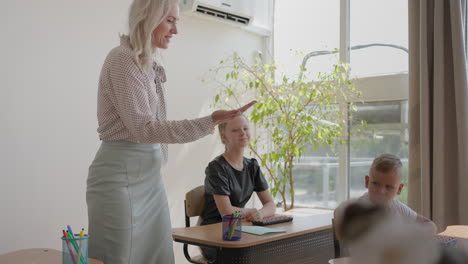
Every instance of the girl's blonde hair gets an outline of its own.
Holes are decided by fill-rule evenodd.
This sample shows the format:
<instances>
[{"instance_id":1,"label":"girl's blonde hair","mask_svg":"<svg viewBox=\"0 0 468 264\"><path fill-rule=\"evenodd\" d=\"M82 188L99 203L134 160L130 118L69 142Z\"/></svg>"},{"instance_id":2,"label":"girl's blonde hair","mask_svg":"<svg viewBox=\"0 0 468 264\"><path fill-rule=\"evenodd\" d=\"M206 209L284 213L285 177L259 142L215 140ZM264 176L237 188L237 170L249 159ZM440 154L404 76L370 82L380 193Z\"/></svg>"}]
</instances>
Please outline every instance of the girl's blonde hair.
<instances>
[{"instance_id":1,"label":"girl's blonde hair","mask_svg":"<svg viewBox=\"0 0 468 264\"><path fill-rule=\"evenodd\" d=\"M133 0L129 10L129 40L135 54L135 59L137 64L141 69L146 70L150 69L152 67L153 59L156 49L152 47L152 32L163 20L167 15L173 6L174 7L178 2L178 0Z\"/></svg>"},{"instance_id":2,"label":"girl's blonde hair","mask_svg":"<svg viewBox=\"0 0 468 264\"><path fill-rule=\"evenodd\" d=\"M219 134L221 139L222 144L226 144L225 143L222 138L221 134L225 132L227 125L227 124L229 121L222 123L218 125ZM247 122L248 124L249 120L246 116L242 114L242 115L239 116L243 117Z\"/></svg>"}]
</instances>

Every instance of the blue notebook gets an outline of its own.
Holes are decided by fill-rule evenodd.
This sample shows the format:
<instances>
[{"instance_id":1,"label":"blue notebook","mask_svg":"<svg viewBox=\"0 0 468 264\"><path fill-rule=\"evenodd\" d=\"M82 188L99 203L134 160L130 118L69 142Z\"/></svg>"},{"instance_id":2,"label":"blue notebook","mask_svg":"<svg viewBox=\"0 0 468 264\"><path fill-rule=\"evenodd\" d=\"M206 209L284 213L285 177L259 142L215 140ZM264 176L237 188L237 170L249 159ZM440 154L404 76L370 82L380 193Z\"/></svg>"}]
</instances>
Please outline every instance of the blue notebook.
<instances>
[{"instance_id":1,"label":"blue notebook","mask_svg":"<svg viewBox=\"0 0 468 264\"><path fill-rule=\"evenodd\" d=\"M242 232L244 232L256 235L263 235L273 233L278 233L285 232L287 231L277 229L269 228L261 226L242 226Z\"/></svg>"}]
</instances>

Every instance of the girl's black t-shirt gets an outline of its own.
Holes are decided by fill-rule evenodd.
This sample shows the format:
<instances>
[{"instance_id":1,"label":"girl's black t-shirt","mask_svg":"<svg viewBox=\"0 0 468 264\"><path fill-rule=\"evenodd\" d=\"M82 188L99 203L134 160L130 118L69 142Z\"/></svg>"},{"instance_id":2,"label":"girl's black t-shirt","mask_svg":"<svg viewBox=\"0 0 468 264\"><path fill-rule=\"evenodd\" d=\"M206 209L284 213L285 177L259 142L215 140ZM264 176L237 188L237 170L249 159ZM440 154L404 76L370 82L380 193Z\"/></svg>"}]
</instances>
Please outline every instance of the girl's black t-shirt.
<instances>
[{"instance_id":1,"label":"girl's black t-shirt","mask_svg":"<svg viewBox=\"0 0 468 264\"><path fill-rule=\"evenodd\" d=\"M268 189L268 184L260 169L260 167L256 159L252 158L252 159L243 158L244 171L239 171L233 168L221 154L209 163L205 171L206 176L205 179L205 204L201 218L202 218L201 225L211 224L223 221L218 210L213 197L214 194L229 196L230 201L232 206L243 208L250 198L254 191L259 192L264 191Z\"/></svg>"}]
</instances>

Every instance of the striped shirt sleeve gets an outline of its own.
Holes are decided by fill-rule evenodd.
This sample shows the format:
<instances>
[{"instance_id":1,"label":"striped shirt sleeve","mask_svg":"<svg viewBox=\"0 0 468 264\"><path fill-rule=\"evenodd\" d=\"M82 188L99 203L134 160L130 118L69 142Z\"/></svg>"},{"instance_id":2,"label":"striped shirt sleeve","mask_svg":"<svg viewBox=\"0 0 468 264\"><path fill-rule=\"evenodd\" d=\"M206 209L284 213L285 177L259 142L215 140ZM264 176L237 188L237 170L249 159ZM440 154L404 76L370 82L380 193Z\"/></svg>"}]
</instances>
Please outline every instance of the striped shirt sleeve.
<instances>
[{"instance_id":1,"label":"striped shirt sleeve","mask_svg":"<svg viewBox=\"0 0 468 264\"><path fill-rule=\"evenodd\" d=\"M211 116L207 116L191 120L169 121L165 119L165 108L164 95L158 93L158 89L155 89L151 82L156 82L149 75L141 70L136 64L130 54L123 52L111 53L105 66L106 68L107 87L102 88L107 89L109 94L108 99L112 102L102 102L112 104L112 108L116 113L119 118L110 122L121 122L130 135L128 136L138 142L143 143L182 143L191 142L214 132L214 125ZM156 88L160 88L159 92L162 93L161 83L156 83ZM161 115L160 111L164 111L164 115ZM103 120L107 116L102 116Z\"/></svg>"}]
</instances>

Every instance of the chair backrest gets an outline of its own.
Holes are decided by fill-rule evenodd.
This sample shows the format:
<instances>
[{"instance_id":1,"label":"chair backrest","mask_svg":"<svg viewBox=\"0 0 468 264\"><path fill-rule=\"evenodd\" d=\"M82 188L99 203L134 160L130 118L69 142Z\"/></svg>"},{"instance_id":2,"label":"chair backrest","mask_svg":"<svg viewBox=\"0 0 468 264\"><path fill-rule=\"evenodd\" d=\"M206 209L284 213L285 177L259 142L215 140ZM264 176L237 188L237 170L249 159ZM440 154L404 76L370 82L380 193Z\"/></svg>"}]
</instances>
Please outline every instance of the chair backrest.
<instances>
[{"instance_id":1,"label":"chair backrest","mask_svg":"<svg viewBox=\"0 0 468 264\"><path fill-rule=\"evenodd\" d=\"M343 215L345 208L349 205L351 201L346 201L342 203L334 210L334 216L332 220L333 238L334 250L335 254L335 258L337 258L349 256L349 253L348 248L346 244L342 239L341 228L342 227Z\"/></svg>"},{"instance_id":2,"label":"chair backrest","mask_svg":"<svg viewBox=\"0 0 468 264\"><path fill-rule=\"evenodd\" d=\"M190 226L189 218L192 217L201 215L205 204L205 189L203 185L201 185L186 193L185 198L185 205L186 227Z\"/></svg>"},{"instance_id":3,"label":"chair backrest","mask_svg":"<svg viewBox=\"0 0 468 264\"><path fill-rule=\"evenodd\" d=\"M186 193L185 198L185 217L186 227L190 227L190 217L201 216L203 209L205 205L205 190L204 185L200 185ZM188 244L183 244L183 250L185 258L191 263L203 264L207 264L209 262L201 256L191 257L188 250Z\"/></svg>"}]
</instances>

